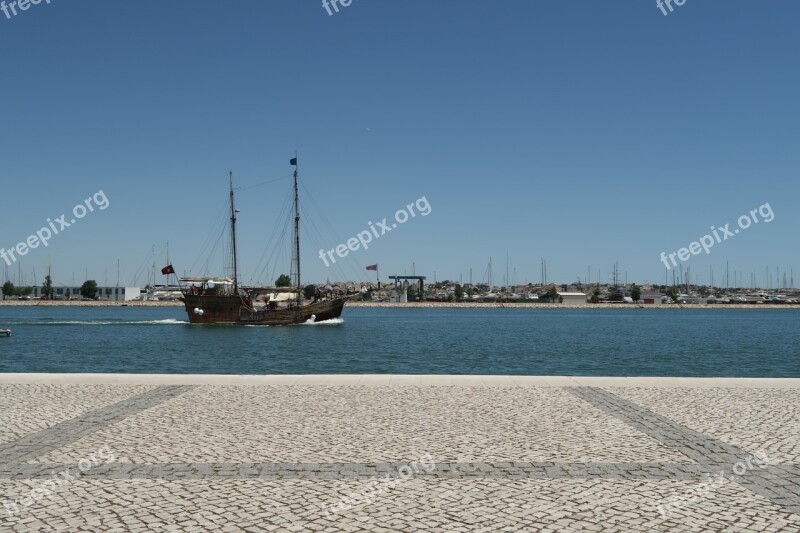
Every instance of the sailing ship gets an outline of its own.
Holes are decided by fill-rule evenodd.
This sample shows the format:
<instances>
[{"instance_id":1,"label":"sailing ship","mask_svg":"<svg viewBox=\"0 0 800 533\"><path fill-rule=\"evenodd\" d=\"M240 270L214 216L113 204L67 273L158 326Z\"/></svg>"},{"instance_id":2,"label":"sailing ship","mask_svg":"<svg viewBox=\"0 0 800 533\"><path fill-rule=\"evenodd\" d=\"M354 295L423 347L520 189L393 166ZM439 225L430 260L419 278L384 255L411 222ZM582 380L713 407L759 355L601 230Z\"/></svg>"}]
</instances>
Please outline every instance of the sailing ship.
<instances>
[{"instance_id":1,"label":"sailing ship","mask_svg":"<svg viewBox=\"0 0 800 533\"><path fill-rule=\"evenodd\" d=\"M294 221L292 251L292 287L246 287L239 284L238 274L236 220L237 222L232 173L230 177L230 219L233 277L213 278L181 277L184 304L191 324L225 324L278 326L327 321L341 316L347 295L337 291L313 289L308 295L301 285L300 270L300 246L299 227L300 221L298 183L298 166L296 157L289 161L294 167ZM167 273L175 273L169 264Z\"/></svg>"}]
</instances>

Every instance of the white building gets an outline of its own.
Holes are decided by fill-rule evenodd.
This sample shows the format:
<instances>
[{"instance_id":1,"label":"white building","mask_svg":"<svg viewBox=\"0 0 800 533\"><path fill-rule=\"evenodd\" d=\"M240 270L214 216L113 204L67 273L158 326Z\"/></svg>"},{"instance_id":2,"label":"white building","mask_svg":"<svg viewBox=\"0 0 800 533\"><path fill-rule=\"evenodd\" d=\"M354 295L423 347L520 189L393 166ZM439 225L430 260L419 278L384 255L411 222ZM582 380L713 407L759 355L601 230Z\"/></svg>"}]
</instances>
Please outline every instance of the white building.
<instances>
[{"instance_id":1,"label":"white building","mask_svg":"<svg viewBox=\"0 0 800 533\"><path fill-rule=\"evenodd\" d=\"M97 296L98 300L109 301L129 301L139 299L140 295L140 288L136 287L98 287L97 292ZM81 299L80 287L61 287L53 286L53 297L57 300ZM32 298L40 298L42 295L42 286L33 287Z\"/></svg>"},{"instance_id":2,"label":"white building","mask_svg":"<svg viewBox=\"0 0 800 533\"><path fill-rule=\"evenodd\" d=\"M563 299L563 304L578 305L587 305L587 295L583 293L577 292L558 292L560 299Z\"/></svg>"},{"instance_id":3,"label":"white building","mask_svg":"<svg viewBox=\"0 0 800 533\"><path fill-rule=\"evenodd\" d=\"M649 292L643 292L641 296L642 301L646 305L661 305L663 301L663 295L659 292L651 291Z\"/></svg>"}]
</instances>

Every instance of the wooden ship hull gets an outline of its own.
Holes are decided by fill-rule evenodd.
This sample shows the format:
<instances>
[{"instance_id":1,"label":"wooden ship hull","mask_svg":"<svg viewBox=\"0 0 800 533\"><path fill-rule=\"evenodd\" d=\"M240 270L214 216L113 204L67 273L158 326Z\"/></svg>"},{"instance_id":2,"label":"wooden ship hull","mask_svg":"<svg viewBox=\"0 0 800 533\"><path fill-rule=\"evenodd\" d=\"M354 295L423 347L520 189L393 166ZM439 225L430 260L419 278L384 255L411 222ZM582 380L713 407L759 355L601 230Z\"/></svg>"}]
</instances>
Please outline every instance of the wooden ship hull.
<instances>
[{"instance_id":1,"label":"wooden ship hull","mask_svg":"<svg viewBox=\"0 0 800 533\"><path fill-rule=\"evenodd\" d=\"M195 324L222 324L276 326L306 323L310 320L321 322L341 317L345 302L343 298L318 301L304 305L286 308L259 310L254 308L246 298L240 296L228 295L213 296L185 294L183 299L190 323Z\"/></svg>"}]
</instances>

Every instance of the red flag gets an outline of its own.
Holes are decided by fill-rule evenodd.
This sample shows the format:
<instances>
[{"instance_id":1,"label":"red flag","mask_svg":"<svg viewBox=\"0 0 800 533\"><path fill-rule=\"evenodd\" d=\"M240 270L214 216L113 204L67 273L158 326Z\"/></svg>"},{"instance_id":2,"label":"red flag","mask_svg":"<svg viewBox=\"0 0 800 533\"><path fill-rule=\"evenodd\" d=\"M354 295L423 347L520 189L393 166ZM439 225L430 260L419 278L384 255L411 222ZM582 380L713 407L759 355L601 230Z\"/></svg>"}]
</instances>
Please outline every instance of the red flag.
<instances>
[{"instance_id":1,"label":"red flag","mask_svg":"<svg viewBox=\"0 0 800 533\"><path fill-rule=\"evenodd\" d=\"M175 274L175 270L171 264L161 269L162 276L163 275Z\"/></svg>"},{"instance_id":2,"label":"red flag","mask_svg":"<svg viewBox=\"0 0 800 533\"><path fill-rule=\"evenodd\" d=\"M374 264L376 265L371 265L366 267L366 270L370 270L377 271L378 269L378 264Z\"/></svg>"}]
</instances>

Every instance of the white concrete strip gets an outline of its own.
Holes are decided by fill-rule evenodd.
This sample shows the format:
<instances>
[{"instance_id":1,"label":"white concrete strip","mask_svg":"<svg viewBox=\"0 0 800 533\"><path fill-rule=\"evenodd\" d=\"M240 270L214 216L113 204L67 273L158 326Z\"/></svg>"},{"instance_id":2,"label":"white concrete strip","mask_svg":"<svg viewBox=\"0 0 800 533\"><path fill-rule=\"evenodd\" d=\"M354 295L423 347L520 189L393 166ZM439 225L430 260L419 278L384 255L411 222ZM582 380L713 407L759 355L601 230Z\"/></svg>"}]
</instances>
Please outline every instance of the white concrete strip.
<instances>
[{"instance_id":1,"label":"white concrete strip","mask_svg":"<svg viewBox=\"0 0 800 533\"><path fill-rule=\"evenodd\" d=\"M434 375L207 375L113 374L88 374L0 373L0 384L118 384L157 385L311 385L338 386L356 385L369 386L487 386L510 387L573 387L577 386L610 387L711 388L765 388L800 389L800 378L697 378L675 377L594 377L572 376L510 376Z\"/></svg>"}]
</instances>

